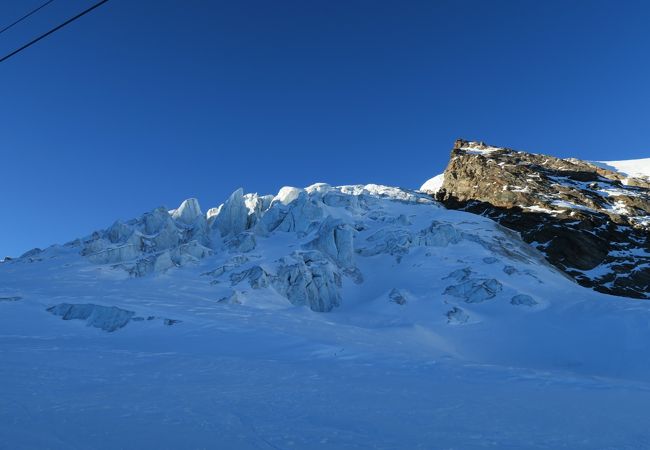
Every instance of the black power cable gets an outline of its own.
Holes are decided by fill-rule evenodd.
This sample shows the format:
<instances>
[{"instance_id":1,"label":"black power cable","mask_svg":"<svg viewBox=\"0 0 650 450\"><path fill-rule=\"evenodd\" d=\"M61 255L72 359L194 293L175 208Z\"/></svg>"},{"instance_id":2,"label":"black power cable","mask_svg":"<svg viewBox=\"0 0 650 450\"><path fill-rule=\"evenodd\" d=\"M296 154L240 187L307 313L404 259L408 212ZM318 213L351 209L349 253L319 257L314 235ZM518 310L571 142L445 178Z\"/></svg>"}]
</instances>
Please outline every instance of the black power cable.
<instances>
[{"instance_id":1,"label":"black power cable","mask_svg":"<svg viewBox=\"0 0 650 450\"><path fill-rule=\"evenodd\" d=\"M0 63L1 63L20 52L62 28L81 17L88 13L97 8L109 0L102 0L85 10L52 29L36 38L0 59Z\"/></svg>"},{"instance_id":2,"label":"black power cable","mask_svg":"<svg viewBox=\"0 0 650 450\"><path fill-rule=\"evenodd\" d=\"M0 30L0 35L14 26L32 15L38 11L54 1L55 0L49 0L44 3L21 17L12 23L1 29Z\"/></svg>"}]
</instances>

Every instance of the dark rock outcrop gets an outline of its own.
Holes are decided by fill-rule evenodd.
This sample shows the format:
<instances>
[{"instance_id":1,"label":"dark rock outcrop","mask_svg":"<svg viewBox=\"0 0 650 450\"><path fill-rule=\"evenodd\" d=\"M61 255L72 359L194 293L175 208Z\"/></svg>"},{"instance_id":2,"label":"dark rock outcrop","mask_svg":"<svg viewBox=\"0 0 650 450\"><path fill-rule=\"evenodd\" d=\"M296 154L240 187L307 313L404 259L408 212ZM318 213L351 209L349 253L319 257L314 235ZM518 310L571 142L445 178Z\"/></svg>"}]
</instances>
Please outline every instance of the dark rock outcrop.
<instances>
[{"instance_id":1,"label":"dark rock outcrop","mask_svg":"<svg viewBox=\"0 0 650 450\"><path fill-rule=\"evenodd\" d=\"M457 140L454 146L441 188L434 196L448 208L464 210L489 217L506 227L519 232L524 240L543 252L551 263L564 271L581 284L609 294L639 298L650 298L650 244L648 240L650 225L650 183L647 179L631 178L588 162L575 159L565 159L495 147L480 143Z\"/></svg>"}]
</instances>

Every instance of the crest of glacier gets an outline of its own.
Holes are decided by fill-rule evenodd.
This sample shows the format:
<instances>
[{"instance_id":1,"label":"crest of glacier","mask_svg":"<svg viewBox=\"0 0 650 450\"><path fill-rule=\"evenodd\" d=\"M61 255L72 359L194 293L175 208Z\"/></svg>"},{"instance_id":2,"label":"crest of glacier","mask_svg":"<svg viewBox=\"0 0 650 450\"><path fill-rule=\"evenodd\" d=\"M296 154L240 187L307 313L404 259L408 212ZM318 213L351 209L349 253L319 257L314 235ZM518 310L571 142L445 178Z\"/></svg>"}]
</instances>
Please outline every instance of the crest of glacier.
<instances>
[{"instance_id":1,"label":"crest of glacier","mask_svg":"<svg viewBox=\"0 0 650 450\"><path fill-rule=\"evenodd\" d=\"M511 234L490 222L488 227L476 227L476 219L442 209L434 200L420 192L378 185L361 185L334 187L319 182L306 188L283 187L277 195L260 195L237 189L221 204L203 213L197 199L187 199L176 209L157 208L133 220L120 222L60 248L52 248L50 252L74 251L103 273L118 277L121 272L133 278L160 277L172 271L186 272L201 267L203 275L196 282L208 280L218 297L222 288L233 290L238 298L260 303L262 297L282 299L289 304L309 307L312 311L327 312L342 305L346 300L352 303L361 300L345 295L345 291L373 280L376 271L366 268L378 263L396 274L408 269L413 258L430 264L427 276L442 277L440 262L465 249L502 258L504 263L512 259L540 270L554 272L541 257ZM500 281L460 281L439 293L449 300L482 301L500 293ZM387 291L400 288L400 279L386 286ZM522 294L512 289L511 296Z\"/></svg>"}]
</instances>

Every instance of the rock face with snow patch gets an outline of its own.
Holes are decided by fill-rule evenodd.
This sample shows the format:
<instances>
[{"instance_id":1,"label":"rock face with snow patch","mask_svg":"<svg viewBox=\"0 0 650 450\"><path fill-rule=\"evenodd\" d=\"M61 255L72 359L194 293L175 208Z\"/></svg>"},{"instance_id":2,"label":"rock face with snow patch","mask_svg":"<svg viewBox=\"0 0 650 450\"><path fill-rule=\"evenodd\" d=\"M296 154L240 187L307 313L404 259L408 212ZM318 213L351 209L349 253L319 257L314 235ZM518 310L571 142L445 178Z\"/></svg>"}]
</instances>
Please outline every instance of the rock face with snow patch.
<instances>
[{"instance_id":1,"label":"rock face with snow patch","mask_svg":"<svg viewBox=\"0 0 650 450\"><path fill-rule=\"evenodd\" d=\"M605 293L640 298L650 298L650 244L647 239L650 228L650 184L647 179L631 178L595 164L574 159L563 159L489 146L485 144L458 140L455 145L441 185L434 195L449 208L459 209L487 216L508 228L520 232L523 239L542 251L551 263L567 273L581 284Z\"/></svg>"}]
</instances>

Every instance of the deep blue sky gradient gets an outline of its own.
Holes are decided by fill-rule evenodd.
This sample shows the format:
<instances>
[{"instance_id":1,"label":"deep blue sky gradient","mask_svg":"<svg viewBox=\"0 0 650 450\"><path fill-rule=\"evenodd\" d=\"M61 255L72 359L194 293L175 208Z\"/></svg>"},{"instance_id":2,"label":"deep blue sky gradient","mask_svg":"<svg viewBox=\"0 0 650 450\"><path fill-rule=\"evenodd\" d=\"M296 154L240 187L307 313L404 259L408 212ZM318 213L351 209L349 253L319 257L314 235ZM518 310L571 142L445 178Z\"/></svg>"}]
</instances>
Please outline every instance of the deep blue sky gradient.
<instances>
[{"instance_id":1,"label":"deep blue sky gradient","mask_svg":"<svg viewBox=\"0 0 650 450\"><path fill-rule=\"evenodd\" d=\"M321 181L332 184L377 183L414 188L444 169L454 138L461 137L531 151L593 160L649 157L650 91L650 1L230 1L111 0L103 7L0 65L0 212L0 255L17 255L32 247L61 243L162 205L174 207L187 197L198 197L204 209L218 204L240 185L248 192L274 193L284 185L304 186ZM0 36L0 51L4 54L89 5L94 1L57 0L25 23ZM0 27L41 2L36 0L0 2Z\"/></svg>"}]
</instances>

